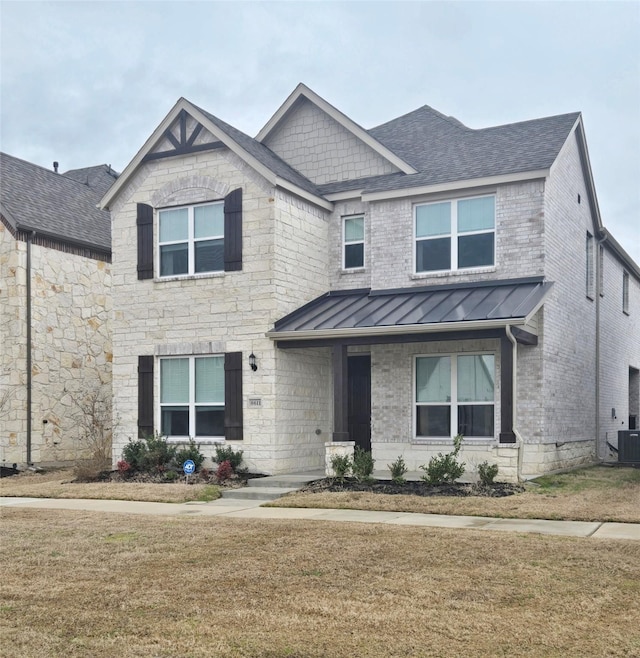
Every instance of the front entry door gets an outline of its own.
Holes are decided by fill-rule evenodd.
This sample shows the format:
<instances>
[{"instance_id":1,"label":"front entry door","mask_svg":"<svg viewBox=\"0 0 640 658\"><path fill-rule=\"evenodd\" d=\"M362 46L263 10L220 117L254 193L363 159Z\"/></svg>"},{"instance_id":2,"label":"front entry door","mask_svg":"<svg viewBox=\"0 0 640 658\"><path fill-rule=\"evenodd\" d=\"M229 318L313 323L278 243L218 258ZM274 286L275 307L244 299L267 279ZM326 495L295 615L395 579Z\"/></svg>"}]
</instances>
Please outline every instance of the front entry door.
<instances>
[{"instance_id":1,"label":"front entry door","mask_svg":"<svg viewBox=\"0 0 640 658\"><path fill-rule=\"evenodd\" d=\"M371 360L370 355L356 355L348 357L348 425L349 439L355 441L356 445L367 451L371 451Z\"/></svg>"}]
</instances>

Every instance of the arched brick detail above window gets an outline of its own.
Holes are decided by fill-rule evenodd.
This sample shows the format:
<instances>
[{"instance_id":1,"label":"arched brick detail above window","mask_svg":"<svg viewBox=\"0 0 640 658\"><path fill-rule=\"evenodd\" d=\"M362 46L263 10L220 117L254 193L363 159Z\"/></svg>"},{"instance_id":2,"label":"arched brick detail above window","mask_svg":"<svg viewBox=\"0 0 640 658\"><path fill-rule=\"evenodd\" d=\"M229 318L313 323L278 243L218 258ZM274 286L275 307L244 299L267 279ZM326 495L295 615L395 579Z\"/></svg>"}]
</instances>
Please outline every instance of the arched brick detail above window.
<instances>
[{"instance_id":1,"label":"arched brick detail above window","mask_svg":"<svg viewBox=\"0 0 640 658\"><path fill-rule=\"evenodd\" d=\"M155 192L151 199L151 205L155 208L178 205L192 204L224 198L231 190L228 184L218 181L208 176L194 175L171 181Z\"/></svg>"}]
</instances>

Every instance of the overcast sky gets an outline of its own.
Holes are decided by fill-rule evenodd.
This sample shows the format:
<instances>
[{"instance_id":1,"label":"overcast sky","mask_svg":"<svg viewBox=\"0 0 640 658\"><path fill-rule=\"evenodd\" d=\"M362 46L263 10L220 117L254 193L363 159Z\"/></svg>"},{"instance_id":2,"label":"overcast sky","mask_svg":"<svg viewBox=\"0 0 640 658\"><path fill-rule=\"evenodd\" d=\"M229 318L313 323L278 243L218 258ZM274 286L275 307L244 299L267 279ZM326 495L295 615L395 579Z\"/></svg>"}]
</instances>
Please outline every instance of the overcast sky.
<instances>
[{"instance_id":1,"label":"overcast sky","mask_svg":"<svg viewBox=\"0 0 640 658\"><path fill-rule=\"evenodd\" d=\"M603 222L629 253L640 263L640 1L608 2L355 2L175 2L16 2L1 0L1 150L48 168L57 159L63 171L106 162L121 171L181 95L254 137L298 83L303 82L366 129L427 104L474 129L574 111L582 112Z\"/></svg>"}]
</instances>

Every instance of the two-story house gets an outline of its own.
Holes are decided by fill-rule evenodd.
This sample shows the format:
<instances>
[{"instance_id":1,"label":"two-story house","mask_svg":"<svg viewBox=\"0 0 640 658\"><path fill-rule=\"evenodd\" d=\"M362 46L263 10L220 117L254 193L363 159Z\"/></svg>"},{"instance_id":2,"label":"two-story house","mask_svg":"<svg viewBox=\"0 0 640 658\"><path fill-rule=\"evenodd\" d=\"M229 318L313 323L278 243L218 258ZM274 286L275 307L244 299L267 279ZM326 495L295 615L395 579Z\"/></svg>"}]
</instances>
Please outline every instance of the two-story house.
<instances>
[{"instance_id":1,"label":"two-story house","mask_svg":"<svg viewBox=\"0 0 640 658\"><path fill-rule=\"evenodd\" d=\"M371 449L380 469L402 454L411 471L448 447L457 433L464 434L463 458L470 467L485 460L499 464L502 479L515 479L593 461L616 429L603 417L610 406L625 421L638 407L637 373L640 366L640 342L633 321L640 304L640 269L602 227L580 113L475 130L426 106L367 131L301 83L254 139L181 98L101 200L113 217L113 409L119 420L114 442L114 461L129 438L155 430L181 443L192 436L208 456L218 441L239 447L251 469L269 473L319 469L332 446L354 444ZM624 278L626 302L614 291Z\"/></svg>"},{"instance_id":2,"label":"two-story house","mask_svg":"<svg viewBox=\"0 0 640 658\"><path fill-rule=\"evenodd\" d=\"M107 441L110 428L111 368L110 288L111 280L111 230L109 213L97 208L98 203L117 176L109 166L102 165L58 173L58 163L53 171L3 153L0 159L0 457L3 465L46 465L70 462L87 456L91 449L87 441L88 422L102 423ZM90 419L85 414L91 403L94 409Z\"/></svg>"}]
</instances>

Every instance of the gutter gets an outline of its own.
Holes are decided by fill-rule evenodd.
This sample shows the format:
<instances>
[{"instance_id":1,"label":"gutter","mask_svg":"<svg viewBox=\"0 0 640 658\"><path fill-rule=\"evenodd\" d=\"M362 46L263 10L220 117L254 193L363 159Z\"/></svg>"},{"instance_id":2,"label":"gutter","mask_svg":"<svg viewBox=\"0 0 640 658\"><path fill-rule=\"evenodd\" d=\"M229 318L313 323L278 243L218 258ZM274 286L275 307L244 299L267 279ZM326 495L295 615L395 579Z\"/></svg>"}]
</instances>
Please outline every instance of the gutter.
<instances>
[{"instance_id":1,"label":"gutter","mask_svg":"<svg viewBox=\"0 0 640 658\"><path fill-rule=\"evenodd\" d=\"M26 365L27 407L26 440L26 460L27 466L32 466L32 357L32 326L31 274L32 264L31 252L32 248L32 241L36 234L34 230L27 235L26 268Z\"/></svg>"},{"instance_id":2,"label":"gutter","mask_svg":"<svg viewBox=\"0 0 640 658\"><path fill-rule=\"evenodd\" d=\"M511 325L507 324L505 327L506 336L512 344L513 350L512 389L513 404L512 405L512 429L516 437L518 448L517 467L516 472L517 482L522 482L522 466L524 450L524 441L516 426L517 414L517 342L511 331Z\"/></svg>"}]
</instances>

